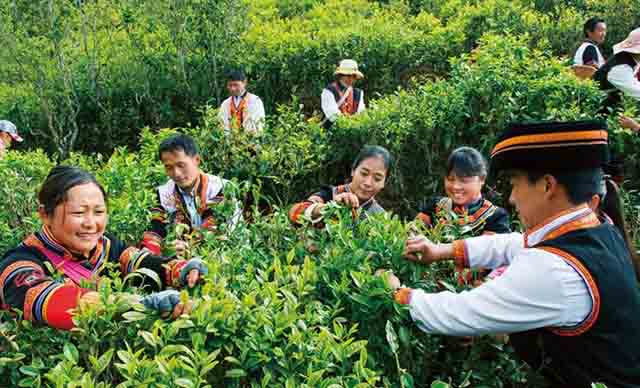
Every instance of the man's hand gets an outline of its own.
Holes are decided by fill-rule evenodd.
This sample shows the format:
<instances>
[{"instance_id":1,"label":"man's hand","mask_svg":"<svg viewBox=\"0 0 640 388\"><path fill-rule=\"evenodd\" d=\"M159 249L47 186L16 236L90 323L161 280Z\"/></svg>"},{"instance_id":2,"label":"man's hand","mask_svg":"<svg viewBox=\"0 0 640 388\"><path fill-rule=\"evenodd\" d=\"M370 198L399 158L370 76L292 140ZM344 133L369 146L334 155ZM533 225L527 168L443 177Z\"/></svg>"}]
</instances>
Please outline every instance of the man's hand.
<instances>
[{"instance_id":1,"label":"man's hand","mask_svg":"<svg viewBox=\"0 0 640 388\"><path fill-rule=\"evenodd\" d=\"M343 193L336 195L333 200L337 203L342 204L355 209L359 208L360 205L357 197L355 194L348 192L344 193Z\"/></svg>"},{"instance_id":2,"label":"man's hand","mask_svg":"<svg viewBox=\"0 0 640 388\"><path fill-rule=\"evenodd\" d=\"M385 282L386 285L395 291L401 287L401 283L398 277L394 275L392 271L390 270L380 269L375 272L375 275L383 278Z\"/></svg>"},{"instance_id":3,"label":"man's hand","mask_svg":"<svg viewBox=\"0 0 640 388\"><path fill-rule=\"evenodd\" d=\"M403 253L404 257L410 260L423 263L432 263L444 259L449 258L453 256L453 249L451 244L436 244L427 239L426 237L421 235L421 236L412 237L407 240L405 244L405 249Z\"/></svg>"},{"instance_id":4,"label":"man's hand","mask_svg":"<svg viewBox=\"0 0 640 388\"><path fill-rule=\"evenodd\" d=\"M174 320L178 318L182 315L187 315L192 311L193 307L193 303L190 299L186 304L180 303L177 304L174 308L172 312L171 317Z\"/></svg>"}]
</instances>

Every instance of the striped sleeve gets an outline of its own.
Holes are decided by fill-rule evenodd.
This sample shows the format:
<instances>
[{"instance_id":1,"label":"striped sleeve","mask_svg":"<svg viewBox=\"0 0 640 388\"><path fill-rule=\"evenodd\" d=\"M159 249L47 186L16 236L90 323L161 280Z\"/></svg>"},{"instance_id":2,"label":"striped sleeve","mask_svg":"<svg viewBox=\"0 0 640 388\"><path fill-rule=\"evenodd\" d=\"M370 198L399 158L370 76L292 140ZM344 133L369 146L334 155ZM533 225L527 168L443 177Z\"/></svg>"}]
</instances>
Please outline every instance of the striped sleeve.
<instances>
[{"instance_id":1,"label":"striped sleeve","mask_svg":"<svg viewBox=\"0 0 640 388\"><path fill-rule=\"evenodd\" d=\"M70 282L63 283L52 279L47 273L38 259L31 259L27 257L7 257L0 265L0 298L3 309L15 309L22 310L24 319L56 328L66 330L73 328L72 313L81 297L89 291Z\"/></svg>"},{"instance_id":2,"label":"striped sleeve","mask_svg":"<svg viewBox=\"0 0 640 388\"><path fill-rule=\"evenodd\" d=\"M300 225L304 214L307 218L311 219L311 213L315 204L320 203L326 203L333 200L333 186L323 186L320 190L314 193L304 201L294 204L289 212L289 220L295 225ZM315 220L314 224L320 220Z\"/></svg>"},{"instance_id":3,"label":"striped sleeve","mask_svg":"<svg viewBox=\"0 0 640 388\"><path fill-rule=\"evenodd\" d=\"M150 209L151 217L150 229L143 234L143 238L140 244L141 247L146 248L155 255L161 255L161 250L162 240L166 237L169 218L166 211L161 205L159 192L158 194L157 203L154 207Z\"/></svg>"},{"instance_id":4,"label":"striped sleeve","mask_svg":"<svg viewBox=\"0 0 640 388\"><path fill-rule=\"evenodd\" d=\"M143 267L156 273L160 279L162 288L170 287L177 288L181 287L180 274L181 270L188 262L182 259L173 259L153 254L147 250L133 247L128 247L120 254L119 258L120 270L123 277L135 272ZM156 284L146 281L144 284L150 285L153 289L157 289ZM137 279L133 282L138 286L143 283L143 279Z\"/></svg>"}]
</instances>

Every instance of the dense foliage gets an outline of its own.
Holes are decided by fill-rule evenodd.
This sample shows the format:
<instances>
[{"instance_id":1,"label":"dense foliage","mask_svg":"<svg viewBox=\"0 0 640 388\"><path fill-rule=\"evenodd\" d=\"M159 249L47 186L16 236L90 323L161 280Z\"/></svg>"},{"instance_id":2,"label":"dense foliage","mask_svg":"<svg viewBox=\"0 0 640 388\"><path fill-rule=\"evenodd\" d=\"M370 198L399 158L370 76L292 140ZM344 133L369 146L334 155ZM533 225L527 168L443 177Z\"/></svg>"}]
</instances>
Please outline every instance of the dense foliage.
<instances>
[{"instance_id":1,"label":"dense foliage","mask_svg":"<svg viewBox=\"0 0 640 388\"><path fill-rule=\"evenodd\" d=\"M209 235L190 253L205 258L210 270L204 285L191 292L198 305L190 317L171 322L133 310L117 293L133 289L114 275L100 286L106 307L77 315L78 330L58 332L13 319L7 312L0 312L0 380L10 386L105 387L306 386L310 387L421 386L436 386L511 387L544 386L535 373L513 357L511 348L492 337L478 338L468 347L458 340L424 334L412 322L405 309L394 303L383 279L373 275L378 268L393 269L406 285L433 291L457 288L451 265L424 267L402 260L401 253L417 201L441 191L445 157L455 146L471 145L488 152L502 126L510 120L592 118L603 97L592 82L575 79L564 59L580 42L582 22L596 11L610 23L609 44L621 40L638 21L631 1L388 0L343 2L331 0L167 1L49 2L12 1L0 3L0 117L14 120L26 132L30 151L9 153L0 163L0 252L5 252L38 227L36 191L51 167L61 161L86 167L105 185L109 195L109 230L129 242L137 243L148 224L154 187L167 179L156 157L158 143L176 130L194 135L201 147L205 171L233 179L245 204L245 224L231 234ZM331 207L326 229L292 228L286 216L289 206L323 183L340 183L347 177L354 152L366 143L388 147L398 160L380 202L393 213L354 226L350 212ZM318 107L318 96L339 58L352 57L362 63L369 108L365 114L340 121L328 132L311 115ZM217 122L215 108L224 96L224 71L241 65L251 74L251 88L264 98L269 119L263 134L255 139L237 131L226 137ZM621 129L613 116L609 120L614 150L625 156L628 217L636 243L640 238L637 188L640 147L638 136ZM423 231L438 242L460 237L458 229L441 227ZM628 114L637 114L637 103L625 99L623 107ZM497 191L490 190L493 199L504 204Z\"/></svg>"},{"instance_id":2,"label":"dense foliage","mask_svg":"<svg viewBox=\"0 0 640 388\"><path fill-rule=\"evenodd\" d=\"M138 129L147 126L154 128L181 126L200 122L203 105L217 106L225 96L224 75L229 68L244 67L250 75L251 87L264 99L268 114L276 114L276 105L296 99L304 105L307 116L318 109L320 90L332 76L333 68L341 58L351 57L360 62L367 76L364 83L367 99L394 92L398 87L406 87L414 77L431 79L446 76L450 69L449 59L474 49L484 33L530 34L532 46L545 46L555 55L570 55L582 38L582 22L596 13L607 20L610 32L605 51L609 55L611 45L621 40L640 20L636 12L638 1L606 0L557 1L451 0L355 0L345 7L343 1L241 0L154 1L120 0L106 2L86 1L36 1L16 0L0 2L0 117L11 119L27 132L29 142L65 156L72 150L111 152L117 146L137 144Z\"/></svg>"}]
</instances>

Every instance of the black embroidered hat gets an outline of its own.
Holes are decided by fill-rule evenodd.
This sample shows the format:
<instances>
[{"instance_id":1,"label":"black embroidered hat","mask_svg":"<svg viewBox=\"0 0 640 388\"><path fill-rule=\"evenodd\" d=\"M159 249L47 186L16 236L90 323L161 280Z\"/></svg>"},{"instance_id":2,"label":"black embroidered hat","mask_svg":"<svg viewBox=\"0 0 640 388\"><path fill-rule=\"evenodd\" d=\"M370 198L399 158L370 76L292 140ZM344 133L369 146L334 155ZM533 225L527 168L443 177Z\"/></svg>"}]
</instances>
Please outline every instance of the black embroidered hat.
<instances>
[{"instance_id":1,"label":"black embroidered hat","mask_svg":"<svg viewBox=\"0 0 640 388\"><path fill-rule=\"evenodd\" d=\"M583 169L603 167L609 161L608 138L606 122L593 120L584 121L516 123L509 124L506 130L499 138L491 154L491 168L494 173L503 170L511 169L528 170L560 170Z\"/></svg>"}]
</instances>

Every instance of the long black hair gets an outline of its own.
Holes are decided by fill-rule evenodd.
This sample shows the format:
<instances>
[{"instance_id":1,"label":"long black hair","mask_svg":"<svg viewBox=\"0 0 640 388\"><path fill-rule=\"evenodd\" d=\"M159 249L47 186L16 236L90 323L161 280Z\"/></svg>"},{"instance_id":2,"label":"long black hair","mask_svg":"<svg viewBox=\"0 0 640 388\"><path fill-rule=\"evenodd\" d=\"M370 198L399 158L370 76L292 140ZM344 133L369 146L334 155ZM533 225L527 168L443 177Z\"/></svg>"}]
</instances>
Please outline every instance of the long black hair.
<instances>
[{"instance_id":1,"label":"long black hair","mask_svg":"<svg viewBox=\"0 0 640 388\"><path fill-rule=\"evenodd\" d=\"M68 191L74 187L89 183L95 184L99 188L103 195L106 203L107 199L107 195L102 185L97 180L94 175L81 168L70 166L60 165L53 168L49 173L41 187L38 196L38 200L45 212L49 216L53 215L56 207L67 200Z\"/></svg>"},{"instance_id":2,"label":"long black hair","mask_svg":"<svg viewBox=\"0 0 640 388\"><path fill-rule=\"evenodd\" d=\"M640 258L635 248L626 224L624 210L624 206L618 185L611 179L606 178L605 181L606 193L599 206L599 210L607 215L619 230L625 241L636 276L636 278L640 283Z\"/></svg>"}]
</instances>

